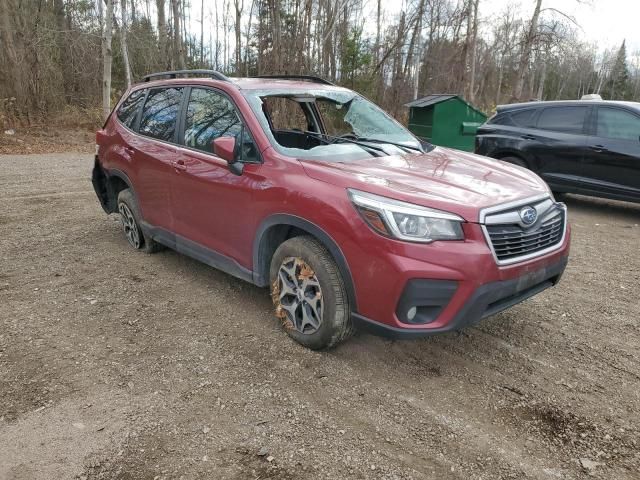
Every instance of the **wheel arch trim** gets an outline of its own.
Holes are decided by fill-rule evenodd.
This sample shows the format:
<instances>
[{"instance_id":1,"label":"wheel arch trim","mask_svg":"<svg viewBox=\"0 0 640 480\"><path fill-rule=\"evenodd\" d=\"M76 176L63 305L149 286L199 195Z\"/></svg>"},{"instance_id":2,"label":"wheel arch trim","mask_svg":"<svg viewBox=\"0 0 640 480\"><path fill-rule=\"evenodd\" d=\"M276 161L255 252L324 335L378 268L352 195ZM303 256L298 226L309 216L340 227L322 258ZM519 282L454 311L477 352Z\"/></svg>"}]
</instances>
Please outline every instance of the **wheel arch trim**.
<instances>
[{"instance_id":1,"label":"wheel arch trim","mask_svg":"<svg viewBox=\"0 0 640 480\"><path fill-rule=\"evenodd\" d=\"M502 149L492 153L492 157L496 159L502 159L506 157L514 157L526 162L529 163L529 161L524 154L520 151L509 149Z\"/></svg>"},{"instance_id":2,"label":"wheel arch trim","mask_svg":"<svg viewBox=\"0 0 640 480\"><path fill-rule=\"evenodd\" d=\"M105 187L112 203L112 211L107 213L115 213L117 210L117 193L113 189L110 180L112 178L118 178L123 181L131 192L140 209L141 209L140 203L132 182L127 174L121 170L117 169L111 169L100 167L103 171L105 175Z\"/></svg>"},{"instance_id":3,"label":"wheel arch trim","mask_svg":"<svg viewBox=\"0 0 640 480\"><path fill-rule=\"evenodd\" d=\"M269 264L265 265L268 260L267 255L270 247L268 233L271 228L281 226L295 227L315 237L332 255L345 282L345 286L350 303L352 311L357 311L357 305L353 279L348 263L344 254L333 238L319 226L303 218L290 214L281 213L271 215L262 221L256 233L253 248L253 284L264 287L269 285Z\"/></svg>"}]
</instances>

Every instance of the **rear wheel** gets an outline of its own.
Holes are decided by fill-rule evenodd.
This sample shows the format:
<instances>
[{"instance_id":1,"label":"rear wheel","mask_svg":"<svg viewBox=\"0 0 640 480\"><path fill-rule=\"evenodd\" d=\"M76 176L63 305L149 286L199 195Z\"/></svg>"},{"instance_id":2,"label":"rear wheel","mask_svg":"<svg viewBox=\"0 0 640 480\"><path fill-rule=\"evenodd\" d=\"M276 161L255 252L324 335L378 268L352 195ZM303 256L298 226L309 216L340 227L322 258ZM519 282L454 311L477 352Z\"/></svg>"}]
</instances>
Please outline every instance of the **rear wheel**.
<instances>
[{"instance_id":1,"label":"rear wheel","mask_svg":"<svg viewBox=\"0 0 640 480\"><path fill-rule=\"evenodd\" d=\"M278 318L287 334L302 345L315 350L333 347L353 334L353 328L350 316L350 307L343 279L335 262L328 251L314 238L307 236L299 236L286 241L279 246L272 259L270 269L271 293Z\"/></svg>"},{"instance_id":2,"label":"rear wheel","mask_svg":"<svg viewBox=\"0 0 640 480\"><path fill-rule=\"evenodd\" d=\"M148 253L154 253L162 249L162 246L145 234L140 227L139 221L141 217L140 212L134 197L130 189L124 189L118 193L118 211L125 236L130 245L135 249Z\"/></svg>"}]
</instances>

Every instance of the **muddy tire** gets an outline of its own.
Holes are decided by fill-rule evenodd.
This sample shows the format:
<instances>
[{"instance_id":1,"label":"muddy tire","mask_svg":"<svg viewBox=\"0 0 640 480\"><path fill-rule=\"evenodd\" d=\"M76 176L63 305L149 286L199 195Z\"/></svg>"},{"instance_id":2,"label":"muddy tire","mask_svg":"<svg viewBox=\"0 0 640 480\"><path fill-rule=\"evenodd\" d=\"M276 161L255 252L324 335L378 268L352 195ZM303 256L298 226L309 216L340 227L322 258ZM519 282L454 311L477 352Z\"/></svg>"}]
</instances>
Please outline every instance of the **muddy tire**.
<instances>
[{"instance_id":1,"label":"muddy tire","mask_svg":"<svg viewBox=\"0 0 640 480\"><path fill-rule=\"evenodd\" d=\"M304 346L314 350L332 348L353 334L353 327L350 316L350 307L344 281L334 260L325 247L311 236L298 236L283 242L277 249L272 258L270 269L270 277L271 293L276 311L276 316L289 336Z\"/></svg>"},{"instance_id":2,"label":"muddy tire","mask_svg":"<svg viewBox=\"0 0 640 480\"><path fill-rule=\"evenodd\" d=\"M125 236L128 242L134 249L142 251L146 253L154 253L163 249L163 246L159 244L145 234L140 227L141 214L136 201L130 189L124 189L118 195L118 211Z\"/></svg>"}]
</instances>

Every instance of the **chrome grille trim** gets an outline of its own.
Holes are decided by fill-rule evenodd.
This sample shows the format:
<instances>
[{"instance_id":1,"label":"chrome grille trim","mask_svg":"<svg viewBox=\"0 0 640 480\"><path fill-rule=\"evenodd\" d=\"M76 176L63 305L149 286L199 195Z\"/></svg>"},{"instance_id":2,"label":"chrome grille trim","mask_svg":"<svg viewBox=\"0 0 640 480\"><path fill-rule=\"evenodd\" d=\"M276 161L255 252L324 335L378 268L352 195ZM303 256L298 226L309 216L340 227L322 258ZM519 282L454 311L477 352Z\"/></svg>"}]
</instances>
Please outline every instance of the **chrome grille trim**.
<instances>
[{"instance_id":1,"label":"chrome grille trim","mask_svg":"<svg viewBox=\"0 0 640 480\"><path fill-rule=\"evenodd\" d=\"M566 206L561 203L556 203L547 195L538 196L484 209L480 212L480 223L487 243L498 265L508 265L524 261L544 255L558 249L563 245L566 233L567 219ZM519 212L522 207L530 206L536 209L539 217L533 225L527 226L522 223Z\"/></svg>"}]
</instances>

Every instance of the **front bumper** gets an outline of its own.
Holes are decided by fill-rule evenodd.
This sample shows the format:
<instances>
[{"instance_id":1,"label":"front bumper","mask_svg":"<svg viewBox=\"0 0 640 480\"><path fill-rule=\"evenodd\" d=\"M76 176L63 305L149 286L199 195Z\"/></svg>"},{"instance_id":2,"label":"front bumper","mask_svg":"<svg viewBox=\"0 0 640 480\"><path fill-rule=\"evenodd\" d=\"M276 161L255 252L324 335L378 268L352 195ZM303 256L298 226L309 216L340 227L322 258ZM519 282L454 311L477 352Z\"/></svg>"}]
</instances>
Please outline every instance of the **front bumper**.
<instances>
[{"instance_id":1,"label":"front bumper","mask_svg":"<svg viewBox=\"0 0 640 480\"><path fill-rule=\"evenodd\" d=\"M558 283L568 262L568 256L564 256L554 263L512 279L491 282L480 286L471 294L450 321L444 325L433 328L400 328L372 320L356 313L352 313L352 318L357 328L379 335L392 338L405 339L417 338L464 328L521 302ZM441 311L445 309L456 291L456 282L441 280L425 280L424 283L408 284L398 304L397 315L406 315L406 309L402 306L428 304L423 311L422 322L431 315L436 318Z\"/></svg>"}]
</instances>

